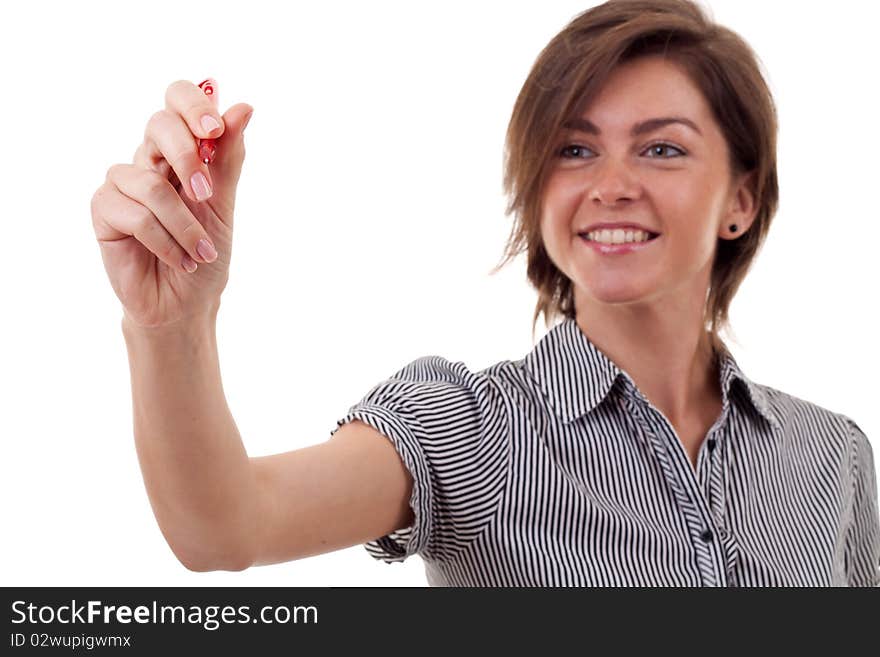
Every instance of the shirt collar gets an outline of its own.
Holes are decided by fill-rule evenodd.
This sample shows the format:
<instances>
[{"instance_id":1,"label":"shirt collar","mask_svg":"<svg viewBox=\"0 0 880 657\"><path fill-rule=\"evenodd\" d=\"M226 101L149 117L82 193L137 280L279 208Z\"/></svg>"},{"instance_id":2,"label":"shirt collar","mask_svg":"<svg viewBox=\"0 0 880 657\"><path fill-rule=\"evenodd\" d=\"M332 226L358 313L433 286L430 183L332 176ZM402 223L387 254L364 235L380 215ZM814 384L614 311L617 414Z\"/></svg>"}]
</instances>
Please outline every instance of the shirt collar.
<instances>
[{"instance_id":1,"label":"shirt collar","mask_svg":"<svg viewBox=\"0 0 880 657\"><path fill-rule=\"evenodd\" d=\"M592 410L605 399L618 378L623 378L641 396L631 378L591 342L572 318L565 318L562 322L553 327L524 359L524 365L538 385L557 416L566 424L573 422ZM726 347L721 359L720 375L723 403L723 412L727 412L731 397L730 393L735 380L739 380L747 394L743 396L761 416L777 430L781 429L781 424L774 412L764 390L746 377Z\"/></svg>"}]
</instances>

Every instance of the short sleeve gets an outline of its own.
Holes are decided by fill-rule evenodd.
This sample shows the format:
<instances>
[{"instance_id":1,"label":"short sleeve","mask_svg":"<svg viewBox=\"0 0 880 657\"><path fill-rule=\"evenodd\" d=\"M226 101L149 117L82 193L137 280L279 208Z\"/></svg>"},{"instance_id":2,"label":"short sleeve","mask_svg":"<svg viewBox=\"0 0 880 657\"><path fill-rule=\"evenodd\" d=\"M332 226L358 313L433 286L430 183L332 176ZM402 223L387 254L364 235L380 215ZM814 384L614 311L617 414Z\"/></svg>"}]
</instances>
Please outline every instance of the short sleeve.
<instances>
[{"instance_id":1,"label":"short sleeve","mask_svg":"<svg viewBox=\"0 0 880 657\"><path fill-rule=\"evenodd\" d=\"M880 586L880 516L878 516L878 496L876 475L872 447L868 439L855 422L847 418L851 433L853 460L853 507L852 520L847 536L847 546L846 559L848 583L852 586L865 587Z\"/></svg>"},{"instance_id":2,"label":"short sleeve","mask_svg":"<svg viewBox=\"0 0 880 657\"><path fill-rule=\"evenodd\" d=\"M434 355L417 359L372 389L339 420L331 435L347 422L357 419L371 426L390 440L414 479L410 502L414 517L413 525L366 543L364 547L370 555L387 563L400 562L415 553L436 560L448 560L473 540L487 525L493 516L506 481L510 450L506 408L498 387L488 375L472 372L462 363Z\"/></svg>"}]
</instances>

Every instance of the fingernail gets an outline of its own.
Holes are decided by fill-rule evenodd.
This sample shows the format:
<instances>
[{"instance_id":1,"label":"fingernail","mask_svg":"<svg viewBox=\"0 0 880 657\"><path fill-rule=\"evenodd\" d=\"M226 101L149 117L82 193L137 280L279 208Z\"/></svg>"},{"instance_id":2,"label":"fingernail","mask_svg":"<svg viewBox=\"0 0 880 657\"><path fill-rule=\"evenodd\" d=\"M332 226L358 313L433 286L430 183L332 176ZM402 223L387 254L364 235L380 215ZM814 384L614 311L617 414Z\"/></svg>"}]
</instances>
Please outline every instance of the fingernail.
<instances>
[{"instance_id":1,"label":"fingernail","mask_svg":"<svg viewBox=\"0 0 880 657\"><path fill-rule=\"evenodd\" d=\"M245 128L246 128L253 115L253 111L251 111L251 113L247 115L242 126L241 131L243 132Z\"/></svg>"},{"instance_id":2,"label":"fingernail","mask_svg":"<svg viewBox=\"0 0 880 657\"><path fill-rule=\"evenodd\" d=\"M195 272L197 268L197 264L188 254L184 254L182 261L182 266L186 272L191 273Z\"/></svg>"},{"instance_id":3,"label":"fingernail","mask_svg":"<svg viewBox=\"0 0 880 657\"><path fill-rule=\"evenodd\" d=\"M197 245L197 251L202 258L207 262L213 262L217 257L217 253L213 245L208 241L204 239L200 239Z\"/></svg>"},{"instance_id":4,"label":"fingernail","mask_svg":"<svg viewBox=\"0 0 880 657\"><path fill-rule=\"evenodd\" d=\"M198 201L202 201L208 198L212 195L212 191L207 179L203 173L198 171L191 176L191 185L194 193Z\"/></svg>"},{"instance_id":5,"label":"fingernail","mask_svg":"<svg viewBox=\"0 0 880 657\"><path fill-rule=\"evenodd\" d=\"M219 122L215 118L210 115L203 115L201 118L201 124L204 130L209 133L221 127Z\"/></svg>"}]
</instances>

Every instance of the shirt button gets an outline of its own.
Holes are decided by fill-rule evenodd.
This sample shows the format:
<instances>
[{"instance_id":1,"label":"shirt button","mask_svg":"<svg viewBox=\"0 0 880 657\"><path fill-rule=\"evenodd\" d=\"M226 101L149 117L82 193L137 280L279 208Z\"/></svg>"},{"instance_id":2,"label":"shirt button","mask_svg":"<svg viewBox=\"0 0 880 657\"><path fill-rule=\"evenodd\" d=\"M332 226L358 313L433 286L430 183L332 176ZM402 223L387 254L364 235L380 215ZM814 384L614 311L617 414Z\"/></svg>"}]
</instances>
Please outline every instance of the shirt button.
<instances>
[{"instance_id":1,"label":"shirt button","mask_svg":"<svg viewBox=\"0 0 880 657\"><path fill-rule=\"evenodd\" d=\"M707 446L710 452L714 450L716 444L716 440L714 439L708 439L707 442Z\"/></svg>"},{"instance_id":2,"label":"shirt button","mask_svg":"<svg viewBox=\"0 0 880 657\"><path fill-rule=\"evenodd\" d=\"M700 537L703 541L707 543L712 541L713 535L711 531L712 530L706 529L700 536Z\"/></svg>"}]
</instances>

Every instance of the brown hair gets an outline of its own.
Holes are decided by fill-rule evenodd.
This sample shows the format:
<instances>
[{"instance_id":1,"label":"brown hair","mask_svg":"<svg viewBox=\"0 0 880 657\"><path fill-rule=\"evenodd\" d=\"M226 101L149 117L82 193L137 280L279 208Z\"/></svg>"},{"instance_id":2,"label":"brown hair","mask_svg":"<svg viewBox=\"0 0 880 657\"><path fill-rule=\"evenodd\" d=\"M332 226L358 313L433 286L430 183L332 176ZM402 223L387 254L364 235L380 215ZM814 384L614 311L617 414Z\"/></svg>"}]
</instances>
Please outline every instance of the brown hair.
<instances>
[{"instance_id":1,"label":"brown hair","mask_svg":"<svg viewBox=\"0 0 880 657\"><path fill-rule=\"evenodd\" d=\"M763 243L778 205L776 162L777 117L774 101L760 70L757 56L743 39L730 30L711 21L700 6L690 0L611 0L577 15L539 54L516 100L506 135L503 186L508 199L506 214L515 216L503 259L494 273L522 251L527 251L527 276L539 295L533 319L533 336L538 317L543 313L547 328L556 316L575 317L572 282L552 263L544 247L540 231L541 203L545 181L553 165L558 136L565 121L580 116L617 64L642 56L661 54L678 64L702 92L728 144L732 176L752 171L751 182L758 210L751 228L734 240L718 240L703 321L716 351L722 346L717 335L721 329L729 330L728 307Z\"/></svg>"}]
</instances>

